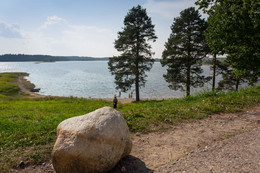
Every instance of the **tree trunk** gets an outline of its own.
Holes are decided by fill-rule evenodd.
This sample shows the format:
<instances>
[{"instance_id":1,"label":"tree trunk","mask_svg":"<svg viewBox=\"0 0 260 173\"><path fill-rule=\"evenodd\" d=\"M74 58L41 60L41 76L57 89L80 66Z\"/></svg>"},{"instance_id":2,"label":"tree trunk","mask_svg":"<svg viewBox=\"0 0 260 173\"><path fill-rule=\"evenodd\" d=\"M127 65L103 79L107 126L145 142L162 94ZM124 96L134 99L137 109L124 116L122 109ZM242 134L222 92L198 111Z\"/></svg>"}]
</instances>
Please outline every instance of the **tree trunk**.
<instances>
[{"instance_id":1,"label":"tree trunk","mask_svg":"<svg viewBox=\"0 0 260 173\"><path fill-rule=\"evenodd\" d=\"M136 101L140 101L139 88L139 46L140 48L139 43L139 38L137 38L137 42L136 45L137 49L136 54L136 65L135 63L136 67L136 73L135 78L136 76L135 82L136 96Z\"/></svg>"},{"instance_id":2,"label":"tree trunk","mask_svg":"<svg viewBox=\"0 0 260 173\"><path fill-rule=\"evenodd\" d=\"M139 75L136 75L135 87L136 93L136 101L140 101L139 90Z\"/></svg>"},{"instance_id":3,"label":"tree trunk","mask_svg":"<svg viewBox=\"0 0 260 173\"><path fill-rule=\"evenodd\" d=\"M189 28L188 32L189 30L188 37L188 43L189 43L187 47L188 51L188 58L186 63L187 71L186 78L187 76L186 83L186 97L190 96L190 87L191 83L190 79L191 69L191 61L190 63L191 59L190 57L191 53L191 31ZM190 23L189 24L190 26Z\"/></svg>"},{"instance_id":4,"label":"tree trunk","mask_svg":"<svg viewBox=\"0 0 260 173\"><path fill-rule=\"evenodd\" d=\"M190 96L190 68L192 67L188 66L187 69L187 76L186 89L186 97Z\"/></svg>"},{"instance_id":5,"label":"tree trunk","mask_svg":"<svg viewBox=\"0 0 260 173\"><path fill-rule=\"evenodd\" d=\"M215 83L216 69L216 53L214 53L213 60L213 77L212 90L213 92L215 89Z\"/></svg>"},{"instance_id":6,"label":"tree trunk","mask_svg":"<svg viewBox=\"0 0 260 173\"><path fill-rule=\"evenodd\" d=\"M236 77L236 91L238 91L239 83L239 79L240 78Z\"/></svg>"}]
</instances>

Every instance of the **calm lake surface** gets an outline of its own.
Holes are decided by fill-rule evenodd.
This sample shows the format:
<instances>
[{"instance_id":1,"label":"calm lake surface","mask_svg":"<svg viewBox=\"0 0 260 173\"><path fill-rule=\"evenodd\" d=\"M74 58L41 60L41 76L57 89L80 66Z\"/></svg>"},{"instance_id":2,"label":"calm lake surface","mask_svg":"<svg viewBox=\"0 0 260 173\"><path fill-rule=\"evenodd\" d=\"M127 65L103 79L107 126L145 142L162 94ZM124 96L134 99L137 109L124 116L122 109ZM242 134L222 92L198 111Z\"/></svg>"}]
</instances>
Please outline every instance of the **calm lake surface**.
<instances>
[{"instance_id":1,"label":"calm lake surface","mask_svg":"<svg viewBox=\"0 0 260 173\"><path fill-rule=\"evenodd\" d=\"M29 81L35 84L37 88L41 88L39 94L57 96L70 96L88 98L112 98L116 93L118 96L118 91L115 90L114 78L108 70L107 61L67 61L65 62L45 62L41 63L33 62L0 62L0 72L26 72L30 74L27 78ZM161 67L160 62L155 62L151 71L147 73L148 75L147 82L145 88L141 88L140 93L140 98L173 98L185 96L185 92L170 90L163 77L166 72L166 69ZM192 93L206 89L212 83L210 82L203 88L192 89ZM204 75L208 76L211 72L208 66L203 66L204 71ZM121 98L127 98L130 91L127 93L122 93Z\"/></svg>"}]
</instances>

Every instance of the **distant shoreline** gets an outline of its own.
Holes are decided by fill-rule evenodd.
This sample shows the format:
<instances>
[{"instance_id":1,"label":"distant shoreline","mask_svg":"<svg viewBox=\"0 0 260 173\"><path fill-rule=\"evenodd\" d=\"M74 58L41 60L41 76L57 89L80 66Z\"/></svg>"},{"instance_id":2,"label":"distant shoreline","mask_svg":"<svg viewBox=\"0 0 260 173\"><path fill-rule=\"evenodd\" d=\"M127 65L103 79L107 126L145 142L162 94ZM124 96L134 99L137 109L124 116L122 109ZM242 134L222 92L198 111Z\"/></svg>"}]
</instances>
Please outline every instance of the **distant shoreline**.
<instances>
[{"instance_id":1,"label":"distant shoreline","mask_svg":"<svg viewBox=\"0 0 260 173\"><path fill-rule=\"evenodd\" d=\"M7 54L3 55L0 55L0 62L48 62L65 61L107 61L110 59L107 57L103 57L99 58L89 57L71 56L59 56L41 55L34 55L16 54Z\"/></svg>"},{"instance_id":2,"label":"distant shoreline","mask_svg":"<svg viewBox=\"0 0 260 173\"><path fill-rule=\"evenodd\" d=\"M108 61L109 59L109 57L97 57L79 56L60 56L42 55L35 55L17 54L3 54L5 55L0 55L0 62L47 62L66 61ZM155 62L159 62L161 59L158 58L154 58Z\"/></svg>"},{"instance_id":3,"label":"distant shoreline","mask_svg":"<svg viewBox=\"0 0 260 173\"><path fill-rule=\"evenodd\" d=\"M30 75L30 74L25 72L21 72L20 74L14 83L17 84L20 89L21 92L30 96L39 98L46 97L46 96L38 94L36 93L38 92L33 92L31 91L35 89L35 85L26 79L25 78L25 77Z\"/></svg>"}]
</instances>

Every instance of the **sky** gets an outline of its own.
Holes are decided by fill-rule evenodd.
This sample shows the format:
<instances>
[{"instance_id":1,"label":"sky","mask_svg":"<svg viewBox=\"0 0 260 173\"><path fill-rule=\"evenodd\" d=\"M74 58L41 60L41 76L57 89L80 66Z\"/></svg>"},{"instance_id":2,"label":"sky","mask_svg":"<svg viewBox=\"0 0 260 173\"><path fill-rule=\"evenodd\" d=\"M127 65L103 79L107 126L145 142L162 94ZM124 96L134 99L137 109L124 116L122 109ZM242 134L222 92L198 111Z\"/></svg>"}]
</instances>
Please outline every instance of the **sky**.
<instances>
[{"instance_id":1,"label":"sky","mask_svg":"<svg viewBox=\"0 0 260 173\"><path fill-rule=\"evenodd\" d=\"M155 43L151 43L154 54L152 58L160 58L164 49L164 45L168 38L171 32L170 28L175 17L178 17L181 11L191 6L196 7L193 3L197 0L0 0L0 55L5 54L40 54L58 56L79 56L102 57L107 57L116 56L120 54L114 47L114 42L117 37L117 32L122 31L124 18L130 9L135 6L140 5L147 10L147 15L152 18L152 22L155 26L155 32L158 38Z\"/></svg>"}]
</instances>

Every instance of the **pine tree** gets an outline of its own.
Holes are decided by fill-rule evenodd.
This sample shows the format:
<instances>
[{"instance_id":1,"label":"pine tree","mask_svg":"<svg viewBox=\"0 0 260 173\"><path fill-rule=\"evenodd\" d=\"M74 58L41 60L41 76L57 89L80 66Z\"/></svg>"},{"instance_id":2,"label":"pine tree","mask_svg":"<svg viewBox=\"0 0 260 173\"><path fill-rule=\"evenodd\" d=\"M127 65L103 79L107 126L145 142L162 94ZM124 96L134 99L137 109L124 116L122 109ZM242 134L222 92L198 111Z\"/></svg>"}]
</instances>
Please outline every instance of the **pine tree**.
<instances>
[{"instance_id":1,"label":"pine tree","mask_svg":"<svg viewBox=\"0 0 260 173\"><path fill-rule=\"evenodd\" d=\"M132 85L135 85L136 101L140 101L139 88L145 85L147 75L145 73L146 71L150 71L155 60L151 58L152 54L151 50L151 46L147 41L152 41L154 42L157 38L155 34L154 27L152 23L151 18L147 16L146 9L144 9L139 5L136 7L134 7L129 11L125 17L123 31L118 32L118 37L114 44L116 49L123 54L119 56L115 56L109 59L108 67L113 76L115 74L115 79L116 89L120 90L125 92L131 89Z\"/></svg>"},{"instance_id":2,"label":"pine tree","mask_svg":"<svg viewBox=\"0 0 260 173\"><path fill-rule=\"evenodd\" d=\"M184 86L186 86L186 96L190 95L190 87L203 87L204 83L210 80L210 77L205 77L200 74L203 73L203 69L201 68L202 60L206 55L208 51L208 47L205 40L203 33L206 28L206 22L202 19L200 13L193 7L189 8L184 10L180 13L180 17L175 18L173 24L171 28L172 32L168 40L165 45L165 49L163 52L163 58L161 61L162 66L167 66L167 74L164 75L165 80L169 83L169 87L175 90L180 89L184 90Z\"/></svg>"}]
</instances>

